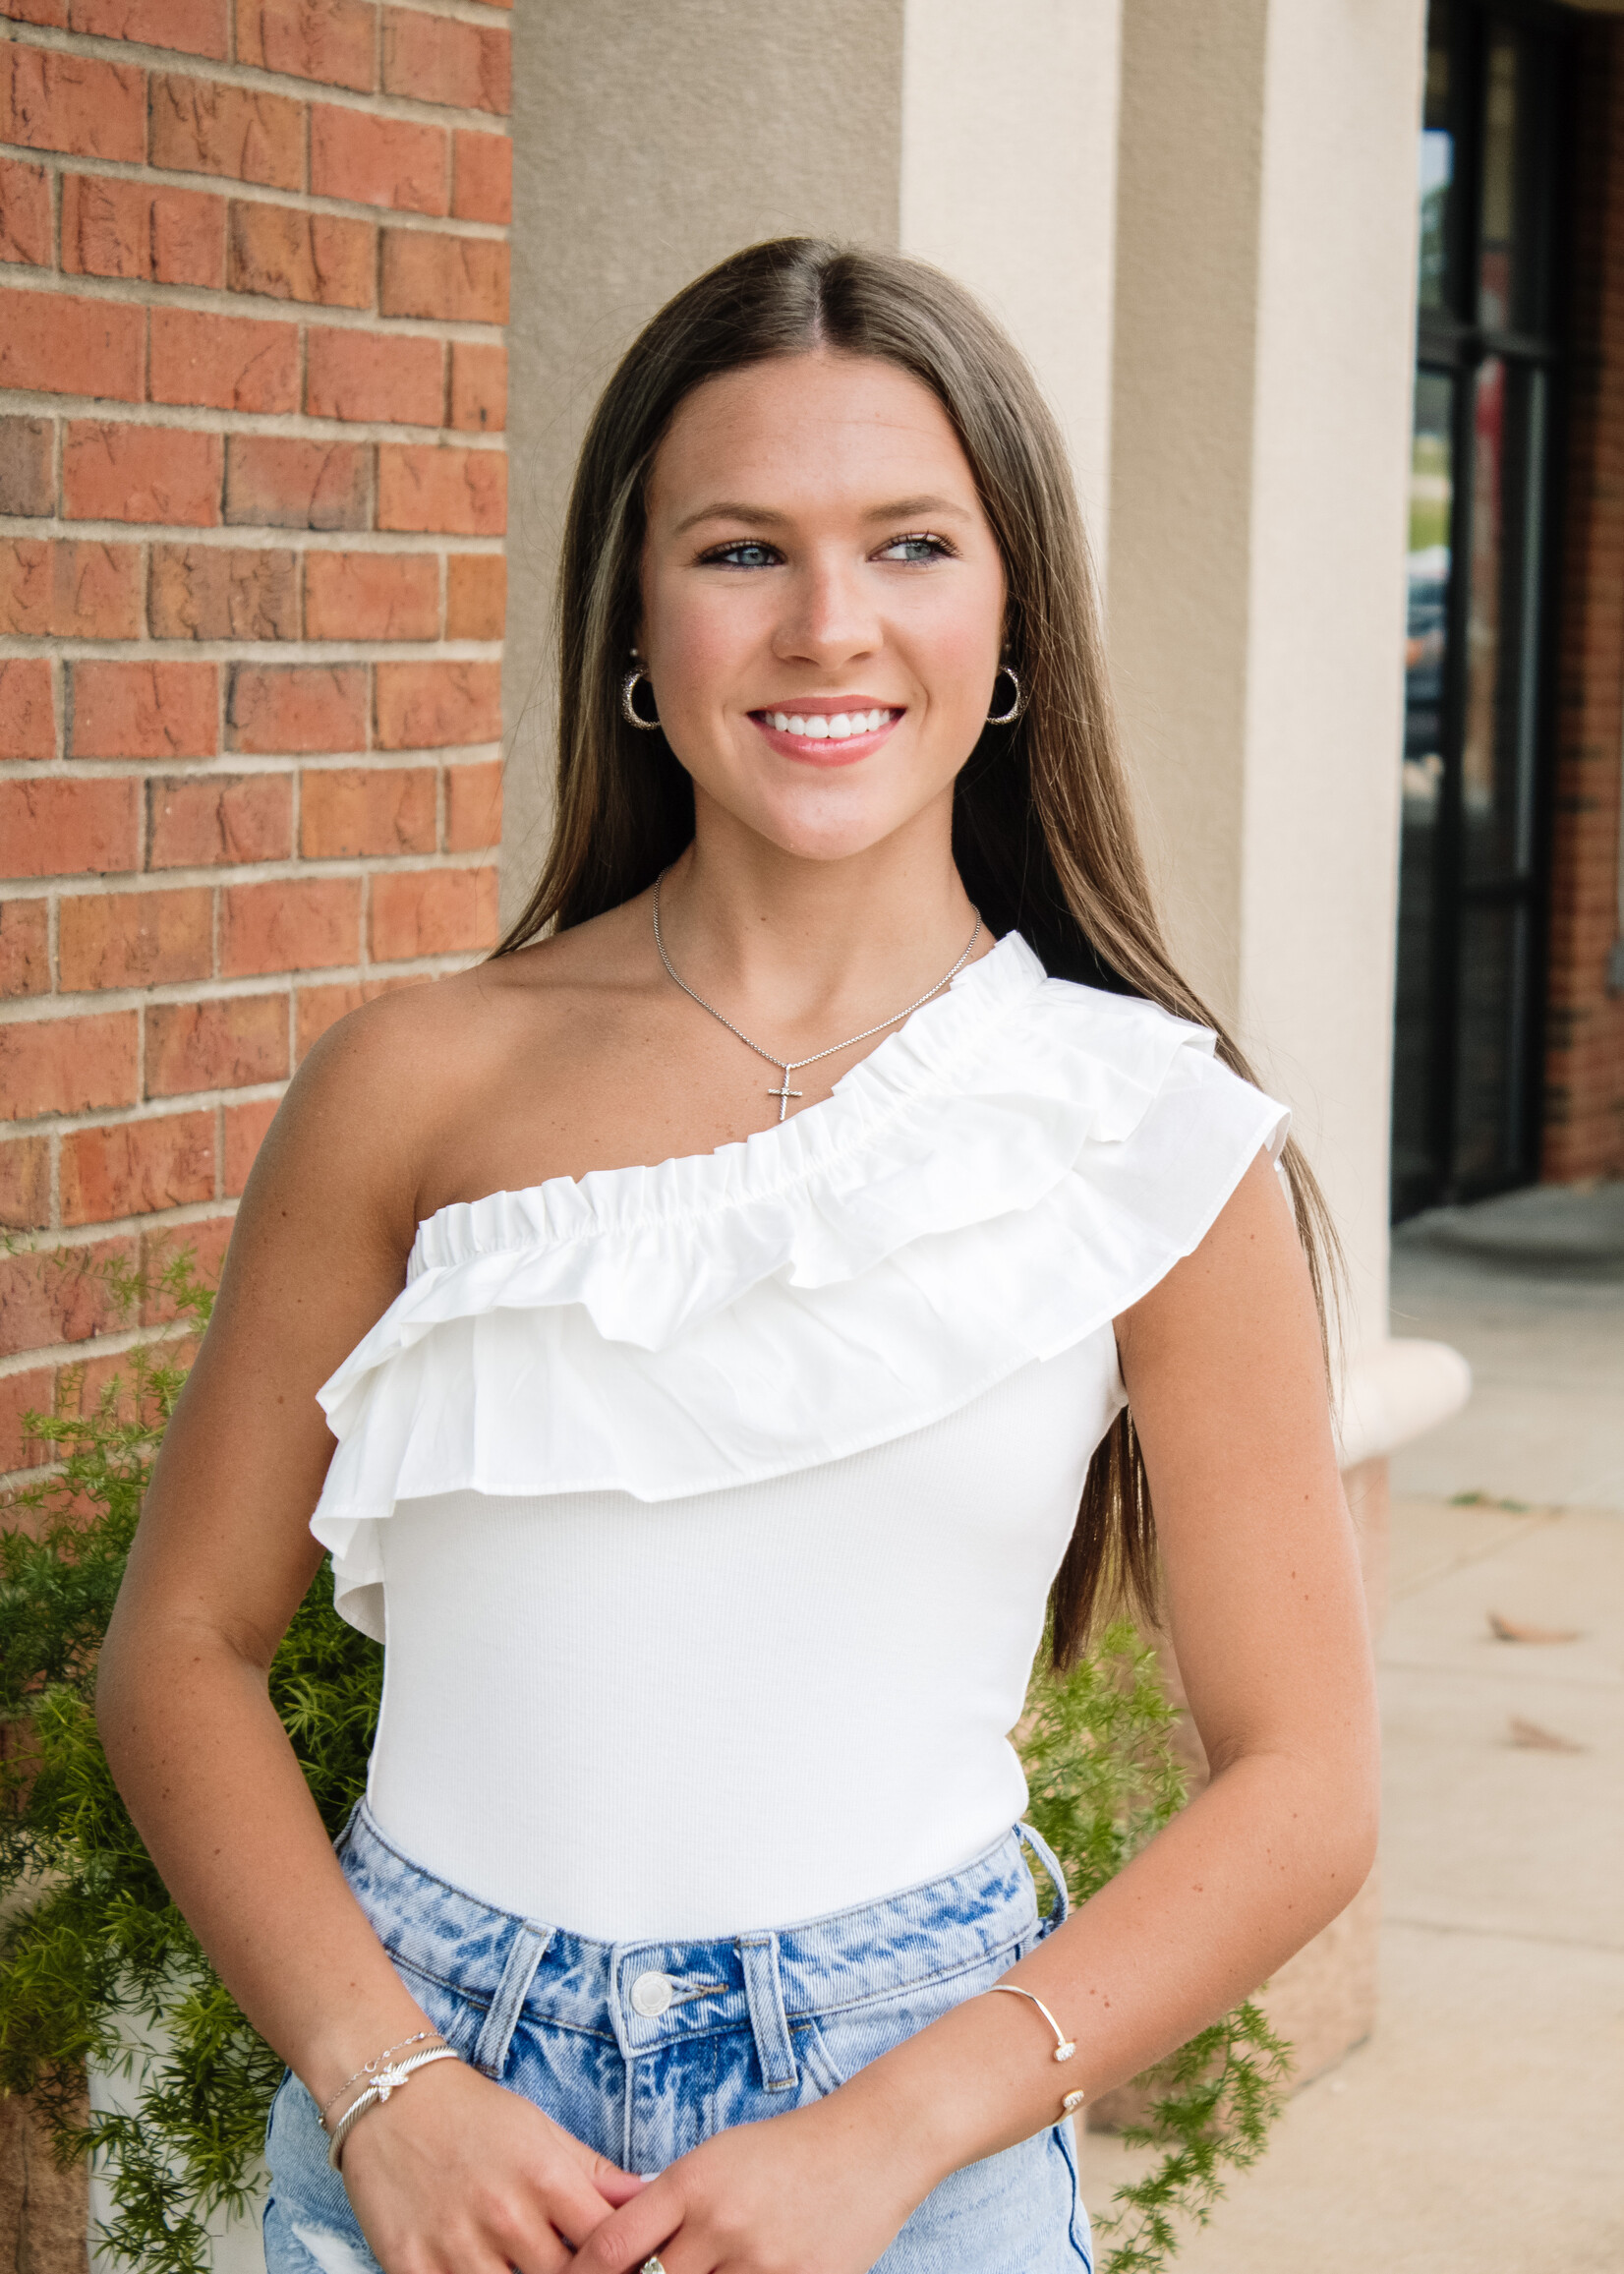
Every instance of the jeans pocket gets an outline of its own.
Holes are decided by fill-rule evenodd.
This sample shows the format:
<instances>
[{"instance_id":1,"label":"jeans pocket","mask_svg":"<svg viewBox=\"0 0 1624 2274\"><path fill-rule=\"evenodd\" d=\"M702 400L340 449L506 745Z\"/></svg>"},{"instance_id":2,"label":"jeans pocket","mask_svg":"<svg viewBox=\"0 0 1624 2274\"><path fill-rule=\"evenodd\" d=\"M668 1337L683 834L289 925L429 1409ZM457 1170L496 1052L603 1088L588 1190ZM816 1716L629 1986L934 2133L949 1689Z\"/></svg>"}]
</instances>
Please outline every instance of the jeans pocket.
<instances>
[{"instance_id":1,"label":"jeans pocket","mask_svg":"<svg viewBox=\"0 0 1624 2274\"><path fill-rule=\"evenodd\" d=\"M448 1984L391 1953L394 1968L434 2028L465 2063L473 2063L490 2008L486 2002L473 1999Z\"/></svg>"},{"instance_id":2,"label":"jeans pocket","mask_svg":"<svg viewBox=\"0 0 1624 2274\"><path fill-rule=\"evenodd\" d=\"M811 2084L817 2097L822 2098L839 2089L847 2079L836 2067L824 2045L817 2022L811 2018L789 2023L790 2041L800 2074Z\"/></svg>"},{"instance_id":3,"label":"jeans pocket","mask_svg":"<svg viewBox=\"0 0 1624 2274\"><path fill-rule=\"evenodd\" d=\"M790 2020L792 2042L822 2093L836 2090L871 2062L920 2031L967 1999L985 1993L1024 1953L1024 1942L969 1965L842 2007L824 2010Z\"/></svg>"}]
</instances>

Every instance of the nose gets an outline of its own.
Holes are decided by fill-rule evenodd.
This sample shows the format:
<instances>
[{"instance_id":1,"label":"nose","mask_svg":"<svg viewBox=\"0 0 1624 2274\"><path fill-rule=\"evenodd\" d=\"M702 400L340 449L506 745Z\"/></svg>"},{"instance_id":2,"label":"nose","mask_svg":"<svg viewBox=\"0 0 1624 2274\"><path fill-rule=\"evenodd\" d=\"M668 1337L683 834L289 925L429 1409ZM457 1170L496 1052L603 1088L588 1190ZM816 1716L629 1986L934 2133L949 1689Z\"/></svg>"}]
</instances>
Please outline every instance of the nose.
<instances>
[{"instance_id":1,"label":"nose","mask_svg":"<svg viewBox=\"0 0 1624 2274\"><path fill-rule=\"evenodd\" d=\"M861 563L830 555L806 559L787 582L784 612L775 633L774 652L781 661L809 663L825 671L873 655L883 643L883 633L872 594L867 590Z\"/></svg>"}]
</instances>

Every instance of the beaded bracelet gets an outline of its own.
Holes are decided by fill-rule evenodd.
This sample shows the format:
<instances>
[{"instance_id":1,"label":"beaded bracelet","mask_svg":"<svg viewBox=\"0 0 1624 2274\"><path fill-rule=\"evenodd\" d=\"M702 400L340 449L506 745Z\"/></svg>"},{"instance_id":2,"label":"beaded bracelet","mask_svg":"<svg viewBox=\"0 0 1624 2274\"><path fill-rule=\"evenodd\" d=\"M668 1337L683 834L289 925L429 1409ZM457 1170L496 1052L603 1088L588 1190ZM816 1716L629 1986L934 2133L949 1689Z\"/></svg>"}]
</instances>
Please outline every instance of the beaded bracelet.
<instances>
[{"instance_id":1,"label":"beaded bracelet","mask_svg":"<svg viewBox=\"0 0 1624 2274\"><path fill-rule=\"evenodd\" d=\"M1075 2056L1075 2043L1068 2040L1052 2012L1040 1998L1031 1992L1012 1983L1001 1982L992 1986L994 1990L1020 1996L1035 2006L1055 2032L1056 2048L1052 2057L1056 2063L1064 2063ZM1085 2102L1086 2096L1080 2089L1064 2095L1062 2103L1062 2116L1069 2115Z\"/></svg>"},{"instance_id":2,"label":"beaded bracelet","mask_svg":"<svg viewBox=\"0 0 1624 2274\"><path fill-rule=\"evenodd\" d=\"M359 2119L375 2105L385 2104L394 2090L404 2084L418 2070L436 2062L460 2058L449 2045L440 2044L392 2067L386 2066L379 2069L375 2078L347 2109L332 2132L327 2159L334 2172L341 2172L340 2158L345 2141Z\"/></svg>"}]
</instances>

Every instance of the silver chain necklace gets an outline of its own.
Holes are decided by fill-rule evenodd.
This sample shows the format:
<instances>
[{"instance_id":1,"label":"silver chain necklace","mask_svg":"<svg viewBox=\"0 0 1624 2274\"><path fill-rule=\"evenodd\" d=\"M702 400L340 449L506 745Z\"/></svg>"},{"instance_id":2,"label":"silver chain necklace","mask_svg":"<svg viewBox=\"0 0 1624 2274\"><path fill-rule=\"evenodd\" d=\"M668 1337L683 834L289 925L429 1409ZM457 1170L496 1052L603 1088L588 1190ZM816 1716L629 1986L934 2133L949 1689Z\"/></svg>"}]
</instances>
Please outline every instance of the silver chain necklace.
<instances>
[{"instance_id":1,"label":"silver chain necklace","mask_svg":"<svg viewBox=\"0 0 1624 2274\"><path fill-rule=\"evenodd\" d=\"M756 1054L782 1071L782 1084L766 1093L780 1099L779 1123L785 1119L789 1099L802 1097L803 1092L789 1087L789 1074L849 1048L902 1021L949 985L966 963L983 927L979 910L968 942L949 971L913 1003L901 1011L840 1043L796 1061L783 1061L755 1042L687 983L674 968L665 947L660 927L660 894L666 872L662 872L655 885L653 908L654 937L667 975L686 994Z\"/></svg>"}]
</instances>

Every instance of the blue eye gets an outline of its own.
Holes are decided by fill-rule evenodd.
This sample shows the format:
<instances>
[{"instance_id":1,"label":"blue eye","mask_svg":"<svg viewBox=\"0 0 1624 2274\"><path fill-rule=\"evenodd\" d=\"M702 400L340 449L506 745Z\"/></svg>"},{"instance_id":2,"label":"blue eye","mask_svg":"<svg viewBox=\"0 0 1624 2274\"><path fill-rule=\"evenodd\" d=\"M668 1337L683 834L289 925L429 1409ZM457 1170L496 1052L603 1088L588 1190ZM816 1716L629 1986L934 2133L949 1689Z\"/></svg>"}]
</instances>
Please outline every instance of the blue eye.
<instances>
[{"instance_id":1,"label":"blue eye","mask_svg":"<svg viewBox=\"0 0 1624 2274\"><path fill-rule=\"evenodd\" d=\"M732 544L718 548L704 555L704 565L717 564L749 569L772 565L778 557L777 550L759 541L738 541Z\"/></svg>"},{"instance_id":2,"label":"blue eye","mask_svg":"<svg viewBox=\"0 0 1624 2274\"><path fill-rule=\"evenodd\" d=\"M877 555L882 559L897 559L905 563L918 564L952 556L951 550L943 540L928 534L917 534L894 540Z\"/></svg>"}]
</instances>

